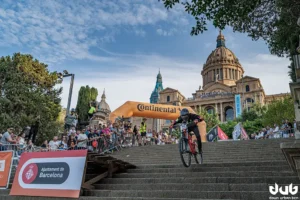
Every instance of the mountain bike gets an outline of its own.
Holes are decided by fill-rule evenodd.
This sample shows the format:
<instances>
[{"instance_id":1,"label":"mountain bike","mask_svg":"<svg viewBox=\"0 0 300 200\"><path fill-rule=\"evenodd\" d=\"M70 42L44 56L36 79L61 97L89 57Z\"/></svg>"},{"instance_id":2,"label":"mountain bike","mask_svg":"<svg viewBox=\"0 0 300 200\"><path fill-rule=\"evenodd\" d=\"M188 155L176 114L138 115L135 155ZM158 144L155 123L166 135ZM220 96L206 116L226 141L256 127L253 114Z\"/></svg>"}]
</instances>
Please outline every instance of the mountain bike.
<instances>
[{"instance_id":1,"label":"mountain bike","mask_svg":"<svg viewBox=\"0 0 300 200\"><path fill-rule=\"evenodd\" d=\"M198 147L197 140L193 140L193 137L194 133L192 132L188 132L188 130L187 123L181 123L180 126L181 137L179 141L179 149L180 155L182 162L185 167L189 167L191 164L191 159L192 155L195 159L195 162L198 164L202 164L203 162L203 158L202 151L200 154L198 151Z\"/></svg>"}]
</instances>

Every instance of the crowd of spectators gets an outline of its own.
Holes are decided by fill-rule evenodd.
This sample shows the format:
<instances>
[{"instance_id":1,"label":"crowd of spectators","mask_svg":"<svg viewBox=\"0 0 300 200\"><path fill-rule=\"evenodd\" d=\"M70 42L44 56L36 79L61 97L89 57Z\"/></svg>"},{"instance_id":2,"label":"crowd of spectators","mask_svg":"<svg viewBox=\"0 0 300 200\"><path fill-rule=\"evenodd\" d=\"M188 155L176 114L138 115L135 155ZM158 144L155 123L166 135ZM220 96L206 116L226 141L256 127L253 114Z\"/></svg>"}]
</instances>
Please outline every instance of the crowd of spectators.
<instances>
[{"instance_id":1,"label":"crowd of spectators","mask_svg":"<svg viewBox=\"0 0 300 200\"><path fill-rule=\"evenodd\" d=\"M263 128L259 131L250 135L250 139L265 139L280 138L284 138L293 137L294 133L294 129L295 131L297 127L296 120L293 123L293 124L287 120L283 120L281 125L276 124L275 123L273 127L268 126L265 128Z\"/></svg>"},{"instance_id":2,"label":"crowd of spectators","mask_svg":"<svg viewBox=\"0 0 300 200\"><path fill-rule=\"evenodd\" d=\"M2 135L0 135L0 150L11 150L12 148L20 154L25 151L53 151L68 150L87 149L92 152L106 153L110 153L121 148L133 146L156 145L174 144L179 142L175 136L171 136L161 131L157 132L149 128L145 136L141 135L139 126L132 127L132 124L128 121L123 121L105 125L100 124L92 126L87 126L83 128L77 128L71 125L69 131L67 128L66 132L53 137L50 141L46 140L41 144L32 144L31 140L26 137L26 133L23 131L19 134L12 128L8 128L6 132Z\"/></svg>"}]
</instances>

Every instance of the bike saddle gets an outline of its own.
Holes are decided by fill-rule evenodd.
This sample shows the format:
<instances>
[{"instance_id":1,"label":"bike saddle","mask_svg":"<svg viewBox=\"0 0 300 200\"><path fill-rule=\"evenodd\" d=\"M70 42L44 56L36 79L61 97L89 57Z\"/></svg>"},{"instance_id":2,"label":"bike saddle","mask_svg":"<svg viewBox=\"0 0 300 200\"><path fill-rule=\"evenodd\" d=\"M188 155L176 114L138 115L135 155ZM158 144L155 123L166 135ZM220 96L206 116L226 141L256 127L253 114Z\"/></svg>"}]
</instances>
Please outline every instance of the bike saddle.
<instances>
[{"instance_id":1,"label":"bike saddle","mask_svg":"<svg viewBox=\"0 0 300 200\"><path fill-rule=\"evenodd\" d=\"M191 135L195 135L193 131L192 131L188 133Z\"/></svg>"}]
</instances>

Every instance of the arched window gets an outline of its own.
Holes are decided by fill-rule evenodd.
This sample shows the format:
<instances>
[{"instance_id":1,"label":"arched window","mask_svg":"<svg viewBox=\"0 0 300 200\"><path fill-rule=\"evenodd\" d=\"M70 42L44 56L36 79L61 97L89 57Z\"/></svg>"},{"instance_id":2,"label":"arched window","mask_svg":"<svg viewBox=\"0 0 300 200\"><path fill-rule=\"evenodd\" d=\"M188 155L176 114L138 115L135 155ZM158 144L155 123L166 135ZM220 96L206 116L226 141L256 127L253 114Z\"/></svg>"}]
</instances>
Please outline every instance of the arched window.
<instances>
[{"instance_id":1,"label":"arched window","mask_svg":"<svg viewBox=\"0 0 300 200\"><path fill-rule=\"evenodd\" d=\"M167 96L167 102L170 102L170 96Z\"/></svg>"},{"instance_id":2,"label":"arched window","mask_svg":"<svg viewBox=\"0 0 300 200\"><path fill-rule=\"evenodd\" d=\"M248 85L247 84L245 90L246 88L246 92L249 92L250 90L250 86Z\"/></svg>"},{"instance_id":3,"label":"arched window","mask_svg":"<svg viewBox=\"0 0 300 200\"><path fill-rule=\"evenodd\" d=\"M210 114L214 114L214 108L210 106L208 107L206 107L206 111Z\"/></svg>"},{"instance_id":4,"label":"arched window","mask_svg":"<svg viewBox=\"0 0 300 200\"><path fill-rule=\"evenodd\" d=\"M226 121L230 121L234 119L234 111L232 107L228 106L225 108L225 119Z\"/></svg>"},{"instance_id":5,"label":"arched window","mask_svg":"<svg viewBox=\"0 0 300 200\"><path fill-rule=\"evenodd\" d=\"M249 103L254 103L254 100L252 98L248 98L245 100Z\"/></svg>"}]
</instances>

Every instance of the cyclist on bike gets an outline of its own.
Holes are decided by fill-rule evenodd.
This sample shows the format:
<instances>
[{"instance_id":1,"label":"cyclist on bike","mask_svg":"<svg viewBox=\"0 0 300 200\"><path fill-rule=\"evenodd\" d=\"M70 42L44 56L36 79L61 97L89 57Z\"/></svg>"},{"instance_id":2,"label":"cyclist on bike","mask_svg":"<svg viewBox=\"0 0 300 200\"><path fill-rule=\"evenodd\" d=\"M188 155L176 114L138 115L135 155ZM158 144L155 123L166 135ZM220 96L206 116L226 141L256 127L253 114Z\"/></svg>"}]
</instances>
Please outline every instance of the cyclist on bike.
<instances>
[{"instance_id":1,"label":"cyclist on bike","mask_svg":"<svg viewBox=\"0 0 300 200\"><path fill-rule=\"evenodd\" d=\"M182 109L180 113L180 117L172 124L170 128L171 128L178 123L186 122L188 123L187 128L188 126L188 132L194 132L195 136L196 135L198 147L199 153L202 153L202 145L201 140L200 131L197 125L197 123L203 121L199 115L195 114L189 113L188 109L184 108L185 109Z\"/></svg>"}]
</instances>

